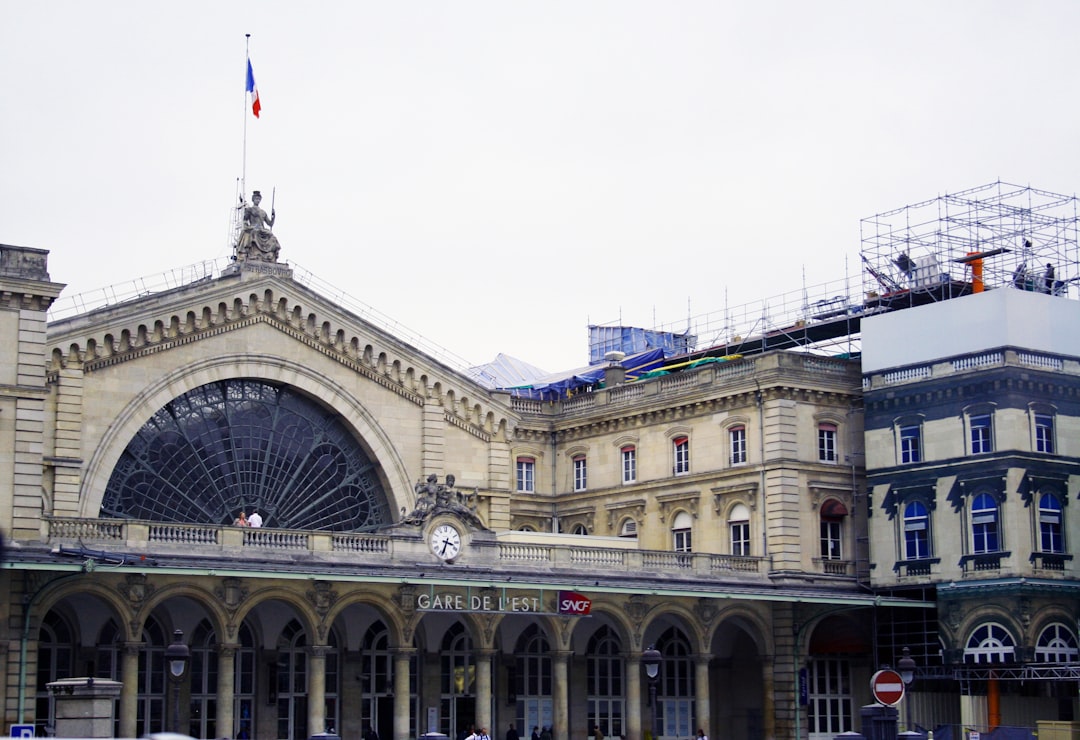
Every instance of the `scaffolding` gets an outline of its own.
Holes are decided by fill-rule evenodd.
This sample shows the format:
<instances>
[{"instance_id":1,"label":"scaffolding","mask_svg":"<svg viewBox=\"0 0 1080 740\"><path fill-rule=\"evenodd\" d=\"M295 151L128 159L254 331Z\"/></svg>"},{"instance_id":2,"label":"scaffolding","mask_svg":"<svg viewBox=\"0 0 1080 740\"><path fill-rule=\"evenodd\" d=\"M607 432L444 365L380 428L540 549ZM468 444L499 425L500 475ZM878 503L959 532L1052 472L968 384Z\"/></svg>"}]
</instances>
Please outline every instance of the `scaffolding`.
<instances>
[{"instance_id":1,"label":"scaffolding","mask_svg":"<svg viewBox=\"0 0 1080 740\"><path fill-rule=\"evenodd\" d=\"M652 332L668 332L696 339L688 354L750 354L769 350L795 348L815 354L851 355L860 351L861 318L999 288L1017 289L1076 299L1080 277L1080 206L1077 198L998 181L861 219L861 278L837 280L727 309L691 316L682 321L650 327Z\"/></svg>"},{"instance_id":2,"label":"scaffolding","mask_svg":"<svg viewBox=\"0 0 1080 740\"><path fill-rule=\"evenodd\" d=\"M1078 278L1078 204L1076 196L1069 196L999 181L881 213L861 221L862 261L865 269L863 283L866 308L883 307L893 309L953 298L997 288L1011 288L1068 297Z\"/></svg>"}]
</instances>

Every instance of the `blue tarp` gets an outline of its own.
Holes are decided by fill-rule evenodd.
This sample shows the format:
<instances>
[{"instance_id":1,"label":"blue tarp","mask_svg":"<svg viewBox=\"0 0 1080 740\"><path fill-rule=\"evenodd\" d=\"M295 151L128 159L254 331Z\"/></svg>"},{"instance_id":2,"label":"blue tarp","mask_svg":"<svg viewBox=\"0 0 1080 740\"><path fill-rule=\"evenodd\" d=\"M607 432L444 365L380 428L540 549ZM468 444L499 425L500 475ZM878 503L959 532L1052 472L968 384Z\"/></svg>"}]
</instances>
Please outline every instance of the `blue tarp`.
<instances>
[{"instance_id":1,"label":"blue tarp","mask_svg":"<svg viewBox=\"0 0 1080 740\"><path fill-rule=\"evenodd\" d=\"M515 396L542 400L555 400L568 397L575 393L591 389L603 381L606 366L591 366L545 376L524 387L509 388ZM624 358L619 364L628 373L643 373L661 364L666 356L664 349L658 348Z\"/></svg>"},{"instance_id":2,"label":"blue tarp","mask_svg":"<svg viewBox=\"0 0 1080 740\"><path fill-rule=\"evenodd\" d=\"M652 330L635 327L589 325L589 337L590 365L602 364L607 353L616 351L631 355L654 349L663 349L668 356L685 354L691 351L696 343L697 337L686 332L673 332Z\"/></svg>"}]
</instances>

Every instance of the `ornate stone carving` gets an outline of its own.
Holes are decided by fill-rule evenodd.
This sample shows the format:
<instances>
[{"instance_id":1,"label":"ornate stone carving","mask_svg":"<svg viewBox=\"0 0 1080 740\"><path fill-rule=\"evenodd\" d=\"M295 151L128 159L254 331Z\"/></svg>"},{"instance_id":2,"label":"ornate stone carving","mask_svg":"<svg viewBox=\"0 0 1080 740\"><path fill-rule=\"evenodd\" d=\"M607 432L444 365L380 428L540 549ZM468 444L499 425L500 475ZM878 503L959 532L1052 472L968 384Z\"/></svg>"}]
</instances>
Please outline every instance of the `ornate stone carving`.
<instances>
[{"instance_id":1,"label":"ornate stone carving","mask_svg":"<svg viewBox=\"0 0 1080 740\"><path fill-rule=\"evenodd\" d=\"M332 589L330 583L323 581L316 581L314 584L314 589L307 591L306 596L317 612L321 617L325 617L329 610L336 601L338 597L338 593Z\"/></svg>"},{"instance_id":2,"label":"ornate stone carving","mask_svg":"<svg viewBox=\"0 0 1080 740\"><path fill-rule=\"evenodd\" d=\"M276 214L272 205L270 217L260 206L262 198L260 191L252 192L252 204L243 206L242 229L236 249L236 262L277 262L280 249L280 244L271 230L276 220Z\"/></svg>"},{"instance_id":3,"label":"ornate stone carving","mask_svg":"<svg viewBox=\"0 0 1080 740\"><path fill-rule=\"evenodd\" d=\"M414 490L416 494L416 504L414 510L402 518L402 524L420 526L436 513L451 513L463 521L481 530L487 530L477 513L479 499L478 488L471 493L464 493L454 490L455 477L452 473L445 476L445 484L439 484L437 475L433 473L428 475L426 481L416 483Z\"/></svg>"},{"instance_id":4,"label":"ornate stone carving","mask_svg":"<svg viewBox=\"0 0 1080 740\"><path fill-rule=\"evenodd\" d=\"M703 624L707 625L712 622L717 615L719 610L713 600L705 599L699 599L694 606L694 611L698 618Z\"/></svg>"},{"instance_id":5,"label":"ornate stone carving","mask_svg":"<svg viewBox=\"0 0 1080 740\"><path fill-rule=\"evenodd\" d=\"M399 609L402 613L410 616L415 613L417 587L408 583L399 587L395 597Z\"/></svg>"},{"instance_id":6,"label":"ornate stone carving","mask_svg":"<svg viewBox=\"0 0 1080 740\"><path fill-rule=\"evenodd\" d=\"M148 582L145 575L141 574L129 574L125 577L125 581L118 584L117 589L130 603L136 610L141 607L144 602L157 588Z\"/></svg>"},{"instance_id":7,"label":"ornate stone carving","mask_svg":"<svg viewBox=\"0 0 1080 740\"><path fill-rule=\"evenodd\" d=\"M230 609L234 609L245 600L248 594L248 589L239 578L225 578L214 590L215 595L224 605Z\"/></svg>"}]
</instances>

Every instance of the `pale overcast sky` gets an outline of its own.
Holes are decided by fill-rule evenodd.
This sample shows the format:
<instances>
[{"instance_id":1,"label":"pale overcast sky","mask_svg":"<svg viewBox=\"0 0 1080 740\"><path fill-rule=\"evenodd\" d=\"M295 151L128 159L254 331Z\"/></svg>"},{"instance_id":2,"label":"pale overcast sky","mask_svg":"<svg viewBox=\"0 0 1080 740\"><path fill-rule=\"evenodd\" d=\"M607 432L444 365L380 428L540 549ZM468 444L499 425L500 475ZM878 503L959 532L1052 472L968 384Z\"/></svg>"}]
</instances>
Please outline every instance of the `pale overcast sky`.
<instances>
[{"instance_id":1,"label":"pale overcast sky","mask_svg":"<svg viewBox=\"0 0 1080 740\"><path fill-rule=\"evenodd\" d=\"M999 180L1072 195L1080 182L1078 95L1080 1L855 2L755 1L294 2L0 0L0 243L48 249L51 278L73 295L229 255L229 220L239 180L276 198L281 256L470 362L483 363L502 351L552 372L587 364L587 324L615 321L647 327L859 274L860 218ZM252 118L245 96L245 33L262 104L261 119Z\"/></svg>"}]
</instances>

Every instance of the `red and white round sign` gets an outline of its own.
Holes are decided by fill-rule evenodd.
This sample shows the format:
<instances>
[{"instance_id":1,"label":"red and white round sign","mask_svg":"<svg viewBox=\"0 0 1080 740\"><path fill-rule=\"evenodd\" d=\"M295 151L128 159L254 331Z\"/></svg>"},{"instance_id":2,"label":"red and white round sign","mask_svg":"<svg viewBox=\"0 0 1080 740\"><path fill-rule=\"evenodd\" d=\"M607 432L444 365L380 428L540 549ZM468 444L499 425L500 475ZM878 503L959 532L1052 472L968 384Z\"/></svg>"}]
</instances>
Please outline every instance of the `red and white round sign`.
<instances>
[{"instance_id":1,"label":"red and white round sign","mask_svg":"<svg viewBox=\"0 0 1080 740\"><path fill-rule=\"evenodd\" d=\"M888 669L876 671L871 680L871 687L874 698L880 704L891 706L896 704L903 698L905 691L905 685L901 676L895 671Z\"/></svg>"}]
</instances>

